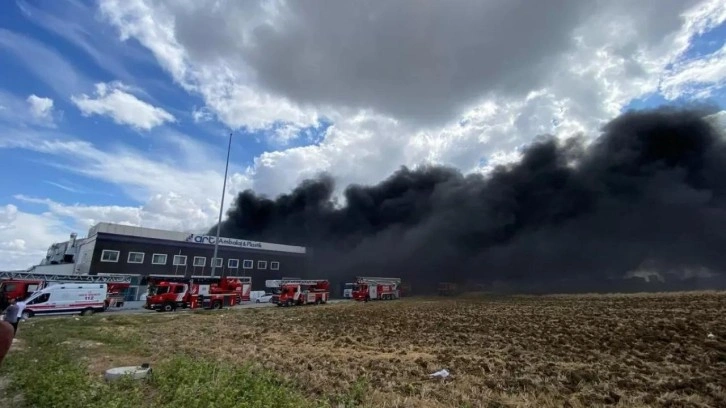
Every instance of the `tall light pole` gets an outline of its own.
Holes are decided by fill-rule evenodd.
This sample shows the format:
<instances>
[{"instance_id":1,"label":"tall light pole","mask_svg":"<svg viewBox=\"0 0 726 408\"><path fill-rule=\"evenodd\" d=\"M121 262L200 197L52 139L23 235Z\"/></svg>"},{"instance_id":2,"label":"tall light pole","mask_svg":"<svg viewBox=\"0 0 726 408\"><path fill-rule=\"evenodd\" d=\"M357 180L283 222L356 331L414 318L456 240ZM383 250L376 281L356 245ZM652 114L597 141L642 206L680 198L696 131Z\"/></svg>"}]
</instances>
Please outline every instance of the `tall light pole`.
<instances>
[{"instance_id":1,"label":"tall light pole","mask_svg":"<svg viewBox=\"0 0 726 408\"><path fill-rule=\"evenodd\" d=\"M231 148L232 136L232 132L230 132L229 137L227 156L224 177L223 187L220 207L215 241L212 262L211 277L215 276L216 265L216 261L218 254L218 250L223 210L225 194L226 190L226 185L228 170L229 160Z\"/></svg>"}]
</instances>

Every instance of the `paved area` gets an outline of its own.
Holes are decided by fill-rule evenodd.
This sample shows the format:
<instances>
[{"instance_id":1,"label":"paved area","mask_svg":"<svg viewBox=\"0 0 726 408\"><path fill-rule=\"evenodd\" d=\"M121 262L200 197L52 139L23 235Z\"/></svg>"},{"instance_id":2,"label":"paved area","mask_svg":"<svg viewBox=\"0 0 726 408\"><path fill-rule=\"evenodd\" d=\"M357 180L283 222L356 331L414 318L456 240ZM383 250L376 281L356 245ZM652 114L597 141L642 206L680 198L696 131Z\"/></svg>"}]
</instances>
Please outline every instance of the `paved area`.
<instances>
[{"instance_id":1,"label":"paved area","mask_svg":"<svg viewBox=\"0 0 726 408\"><path fill-rule=\"evenodd\" d=\"M158 313L150 310L143 309L144 301L136 301L134 302L125 302L124 306L119 308L110 308L104 313L121 314L133 314L154 313ZM233 309L257 308L276 307L276 305L269 303L257 303L250 301L252 302L245 302L239 305L234 306ZM351 300L343 299L331 299L328 303L333 304L343 302L348 302ZM32 318L46 318L67 316L69 315L47 315L43 316L38 316ZM186 313L190 311L190 309L177 309L174 313Z\"/></svg>"}]
</instances>

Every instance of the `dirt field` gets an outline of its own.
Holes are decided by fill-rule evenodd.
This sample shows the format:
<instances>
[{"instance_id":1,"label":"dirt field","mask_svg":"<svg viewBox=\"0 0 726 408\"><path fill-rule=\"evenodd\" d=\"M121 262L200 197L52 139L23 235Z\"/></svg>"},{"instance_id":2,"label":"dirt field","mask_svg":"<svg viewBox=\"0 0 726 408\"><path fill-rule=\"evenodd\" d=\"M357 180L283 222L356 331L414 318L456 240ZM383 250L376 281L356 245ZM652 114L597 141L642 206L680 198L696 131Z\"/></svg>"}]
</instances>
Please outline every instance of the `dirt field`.
<instances>
[{"instance_id":1,"label":"dirt field","mask_svg":"<svg viewBox=\"0 0 726 408\"><path fill-rule=\"evenodd\" d=\"M687 293L681 294L523 297L410 300L285 308L250 309L215 312L92 317L88 319L65 318L66 342L81 350L91 373L99 374L111 366L150 362L154 365L176 351L231 362L253 362L292 380L308 397L321 398L360 386L365 405L376 407L447 407L522 406L526 407L661 406L726 407L726 293ZM428 375L445 367L452 374L447 380L431 379ZM36 330L46 323L38 318L27 331Z\"/></svg>"}]
</instances>

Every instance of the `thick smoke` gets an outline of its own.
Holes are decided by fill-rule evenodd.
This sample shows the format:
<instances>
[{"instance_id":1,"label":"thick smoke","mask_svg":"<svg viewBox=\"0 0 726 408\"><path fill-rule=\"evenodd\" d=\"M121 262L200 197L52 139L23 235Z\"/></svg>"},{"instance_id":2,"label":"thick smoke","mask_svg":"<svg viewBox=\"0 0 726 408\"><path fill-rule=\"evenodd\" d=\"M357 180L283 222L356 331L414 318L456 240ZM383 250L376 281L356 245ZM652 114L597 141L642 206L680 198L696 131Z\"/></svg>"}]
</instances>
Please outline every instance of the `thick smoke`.
<instances>
[{"instance_id":1,"label":"thick smoke","mask_svg":"<svg viewBox=\"0 0 726 408\"><path fill-rule=\"evenodd\" d=\"M524 151L521 162L498 168L486 177L478 174L466 175L447 167L402 168L376 186L351 185L344 190L345 205L335 205L333 179L326 175L303 183L291 192L272 200L248 191L240 193L222 226L223 236L301 245L312 248L313 256L307 276L331 278L339 283L357 275L403 277L419 292L428 291L443 281L482 285L487 290L539 291L608 290L690 287L723 283L726 264L726 146L721 131L704 118L711 110L663 108L657 110L625 113L604 126L602 135L587 146L583 137L562 142L543 136ZM660 283L645 285L640 276L644 271L659 272Z\"/></svg>"}]
</instances>

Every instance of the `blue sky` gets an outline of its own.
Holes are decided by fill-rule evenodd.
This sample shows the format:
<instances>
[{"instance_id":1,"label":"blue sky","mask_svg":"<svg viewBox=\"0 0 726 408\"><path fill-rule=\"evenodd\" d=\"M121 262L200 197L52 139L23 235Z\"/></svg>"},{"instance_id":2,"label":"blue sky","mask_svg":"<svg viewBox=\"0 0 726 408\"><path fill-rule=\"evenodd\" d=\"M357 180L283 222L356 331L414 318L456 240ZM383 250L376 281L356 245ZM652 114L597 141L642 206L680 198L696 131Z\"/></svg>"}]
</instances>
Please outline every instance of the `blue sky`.
<instances>
[{"instance_id":1,"label":"blue sky","mask_svg":"<svg viewBox=\"0 0 726 408\"><path fill-rule=\"evenodd\" d=\"M168 149L173 149L174 141L164 141L165 132L182 132L209 146L217 159L224 154L224 139L230 130L220 123L211 123L200 126L194 123L192 113L195 108L204 106L204 101L196 95L184 92L170 82L167 74L161 70L148 50L133 42L122 43L113 37L111 29L94 22L91 16L84 20L92 23L84 28L91 35L98 31L107 35L106 41L98 41L96 52L103 53L110 51L118 53L118 59L111 64L100 64L79 45L46 27L34 15L63 20L73 10L64 10L63 2L20 2L14 7L3 7L10 12L0 14L3 41L16 42L17 49L2 48L3 74L0 78L0 89L18 99L24 99L31 94L54 99L54 110L62 112L62 117L57 120L58 130L94 144L99 149L111 148L122 140L124 145L152 154L157 152L166 156ZM50 196L57 201L71 203L79 201L104 205L130 205L138 203L120 190L117 185L57 168L59 162L41 153L4 149L0 151L0 160L11 165L16 176L0 181L4 201L11 201L16 193L31 196ZM73 94L91 92L93 83L119 81L119 72L126 82L144 91L139 97L171 113L177 120L145 132L115 124L112 119L102 116L85 117L68 97ZM240 166L249 165L254 157L270 147L262 137L236 137L234 141L234 162ZM32 52L23 56L26 44L37 53L37 60ZM80 27L65 27L60 29L71 31ZM57 80L64 81L70 77L68 83L58 84ZM36 8L37 4L49 7L49 9ZM43 60L46 53L53 61ZM29 204L18 203L22 208Z\"/></svg>"},{"instance_id":2,"label":"blue sky","mask_svg":"<svg viewBox=\"0 0 726 408\"><path fill-rule=\"evenodd\" d=\"M422 20L371 4L368 17L350 11L346 2L332 9L310 4L302 12L293 1L273 9L255 1L217 5L209 0L194 2L131 0L10 1L0 4L0 159L8 175L0 179L0 249L9 269L35 264L51 242L64 239L73 230L83 235L93 223L104 221L188 231L203 231L216 221L228 133L234 133L226 208L233 204L234 195L247 187L271 196L287 191L302 179L327 170L335 175L339 184L377 182L400 166L432 162L456 166L467 172L485 172L495 164L517 159L518 149L538 134L551 133L564 137L582 131L596 137L598 127L621 111L696 100L724 107L726 7L717 0L659 6L653 1L617 7L583 0L570 11L555 14L531 35L514 28L531 13L551 13L543 6L509 10L501 17L462 2L445 8L435 5L417 6L417 13L431 17ZM490 32L486 20L509 20L496 26L512 32Z\"/></svg>"}]
</instances>

